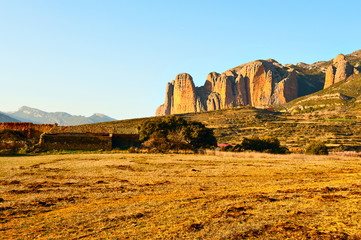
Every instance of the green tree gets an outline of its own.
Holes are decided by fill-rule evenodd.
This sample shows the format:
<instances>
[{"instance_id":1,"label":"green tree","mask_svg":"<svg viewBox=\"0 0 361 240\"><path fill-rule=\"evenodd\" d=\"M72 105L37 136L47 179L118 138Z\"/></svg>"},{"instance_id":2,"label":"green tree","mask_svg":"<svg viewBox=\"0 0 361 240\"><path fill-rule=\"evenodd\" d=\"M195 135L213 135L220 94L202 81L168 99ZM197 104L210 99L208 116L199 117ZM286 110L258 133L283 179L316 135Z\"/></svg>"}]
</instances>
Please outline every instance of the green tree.
<instances>
[{"instance_id":1,"label":"green tree","mask_svg":"<svg viewBox=\"0 0 361 240\"><path fill-rule=\"evenodd\" d=\"M276 153L284 154L288 152L287 148L283 146L281 146L279 141L277 138L273 138L267 137L269 138L262 138L254 137L252 138L244 138L241 144L238 148L244 150L248 150L261 152Z\"/></svg>"},{"instance_id":2,"label":"green tree","mask_svg":"<svg viewBox=\"0 0 361 240\"><path fill-rule=\"evenodd\" d=\"M328 149L324 142L316 141L312 142L306 147L306 154L321 155L328 155Z\"/></svg>"},{"instance_id":3,"label":"green tree","mask_svg":"<svg viewBox=\"0 0 361 240\"><path fill-rule=\"evenodd\" d=\"M204 147L205 148L218 145L212 129L207 128L205 125L199 122L186 120L184 118L177 116L171 116L169 117L157 118L153 118L147 121L140 126L139 129L140 140L149 143L150 139L158 139L158 141L150 141L151 142L159 142L159 139L162 139L162 147L166 143L169 149L180 149L191 148L195 149Z\"/></svg>"}]
</instances>

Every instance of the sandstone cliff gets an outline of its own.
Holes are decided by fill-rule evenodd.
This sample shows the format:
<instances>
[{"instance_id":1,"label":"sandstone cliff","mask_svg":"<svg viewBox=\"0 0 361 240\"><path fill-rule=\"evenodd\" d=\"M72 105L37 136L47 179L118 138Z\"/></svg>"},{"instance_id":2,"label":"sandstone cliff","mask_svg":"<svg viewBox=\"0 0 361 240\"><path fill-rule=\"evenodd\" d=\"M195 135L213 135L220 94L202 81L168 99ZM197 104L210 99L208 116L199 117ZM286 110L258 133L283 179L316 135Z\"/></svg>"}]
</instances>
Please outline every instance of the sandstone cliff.
<instances>
[{"instance_id":1,"label":"sandstone cliff","mask_svg":"<svg viewBox=\"0 0 361 240\"><path fill-rule=\"evenodd\" d=\"M353 74L359 74L361 71L361 50L359 50L347 55L340 54L331 61L321 61L310 64L302 63L281 65L277 61L272 59L266 60L259 60L244 64L228 70L222 73L213 72L209 73L203 86L199 87L195 87L192 77L187 73L180 74L171 82L167 86L165 103L159 107L156 112L157 116L164 115L215 110L234 107L242 105L258 106L262 106L274 104L282 104L299 97L311 94L328 87L347 78Z\"/></svg>"},{"instance_id":2,"label":"sandstone cliff","mask_svg":"<svg viewBox=\"0 0 361 240\"><path fill-rule=\"evenodd\" d=\"M156 110L156 116L165 115L223 109L243 105L247 105L256 106L285 103L294 99L298 96L298 85L297 76L294 70L283 66L276 61L271 59L266 61L260 60L245 64L232 69L228 70L221 74L215 72L209 73L203 87L195 87L192 77L188 74L184 73L177 75L176 79L167 85L166 96L165 103Z\"/></svg>"},{"instance_id":3,"label":"sandstone cliff","mask_svg":"<svg viewBox=\"0 0 361 240\"><path fill-rule=\"evenodd\" d=\"M348 77L353 74L354 70L354 69L350 64L345 58L344 54L340 54L335 58L333 59L333 63L327 68L325 82L324 88L326 88L336 83L344 80Z\"/></svg>"}]
</instances>

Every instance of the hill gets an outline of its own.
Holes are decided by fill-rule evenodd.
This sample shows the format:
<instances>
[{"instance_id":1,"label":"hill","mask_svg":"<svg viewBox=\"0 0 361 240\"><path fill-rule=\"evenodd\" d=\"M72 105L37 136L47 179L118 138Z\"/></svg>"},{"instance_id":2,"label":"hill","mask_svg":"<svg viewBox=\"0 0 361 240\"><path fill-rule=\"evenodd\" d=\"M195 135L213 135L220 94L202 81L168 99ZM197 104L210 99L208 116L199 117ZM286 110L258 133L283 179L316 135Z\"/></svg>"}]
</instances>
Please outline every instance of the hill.
<instances>
[{"instance_id":1,"label":"hill","mask_svg":"<svg viewBox=\"0 0 361 240\"><path fill-rule=\"evenodd\" d=\"M23 122L30 122L40 124L52 124L57 123L58 125L67 126L86 124L95 123L99 122L114 121L114 119L102 114L95 114L89 117L82 116L78 115L73 115L63 112L46 112L38 109L32 108L26 106L22 106L18 111L10 113L8 115L17 119Z\"/></svg>"},{"instance_id":2,"label":"hill","mask_svg":"<svg viewBox=\"0 0 361 240\"><path fill-rule=\"evenodd\" d=\"M208 127L213 128L218 143L238 144L246 137L277 137L281 143L296 151L299 149L304 149L307 144L314 140L324 141L331 147L342 147L346 149L353 149L357 150L361 144L361 120L353 118L340 118L332 115L326 115L321 118L317 115L310 115L309 113L297 114L292 115L286 112L283 113L277 112L247 106L241 107L196 113L181 114L179 115L189 120L199 121L203 123ZM90 132L99 133L136 133L139 125L151 118L139 118L119 121L82 125L78 126L58 127L53 129L52 133L71 133L69 132L82 133Z\"/></svg>"},{"instance_id":3,"label":"hill","mask_svg":"<svg viewBox=\"0 0 361 240\"><path fill-rule=\"evenodd\" d=\"M340 117L345 115L350 116L357 116L357 112L361 110L360 106L361 96L361 74L354 74L350 76L350 77L327 88L317 92L294 100L290 102L277 107L277 109L284 110L291 112L298 112L302 113L309 112L317 112L322 115L326 116L333 115L337 115Z\"/></svg>"},{"instance_id":4,"label":"hill","mask_svg":"<svg viewBox=\"0 0 361 240\"><path fill-rule=\"evenodd\" d=\"M1 123L6 122L18 122L20 121L7 115L0 112L0 121Z\"/></svg>"}]
</instances>

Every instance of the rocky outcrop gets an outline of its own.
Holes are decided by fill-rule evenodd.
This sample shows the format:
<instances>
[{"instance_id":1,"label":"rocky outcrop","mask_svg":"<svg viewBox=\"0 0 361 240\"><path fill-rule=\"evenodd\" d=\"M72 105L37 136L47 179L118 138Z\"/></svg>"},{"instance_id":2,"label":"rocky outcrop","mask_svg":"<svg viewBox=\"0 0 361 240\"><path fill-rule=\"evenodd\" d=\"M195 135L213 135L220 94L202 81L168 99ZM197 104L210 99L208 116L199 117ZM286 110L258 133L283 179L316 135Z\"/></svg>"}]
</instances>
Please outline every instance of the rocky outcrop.
<instances>
[{"instance_id":1,"label":"rocky outcrop","mask_svg":"<svg viewBox=\"0 0 361 240\"><path fill-rule=\"evenodd\" d=\"M336 83L344 80L348 77L353 74L354 70L354 69L345 58L344 54L340 54L335 58L333 59L333 63L327 69L326 73L324 89Z\"/></svg>"},{"instance_id":2,"label":"rocky outcrop","mask_svg":"<svg viewBox=\"0 0 361 240\"><path fill-rule=\"evenodd\" d=\"M166 92L165 103L157 108L156 113L157 116L168 115L172 114L171 113L172 106L173 100L174 85L174 81L172 82L167 84Z\"/></svg>"},{"instance_id":3,"label":"rocky outcrop","mask_svg":"<svg viewBox=\"0 0 361 240\"><path fill-rule=\"evenodd\" d=\"M206 111L228 108L244 105L258 106L285 103L298 97L298 84L297 75L292 68L285 67L271 59L266 61L260 60L245 64L232 69L228 70L221 74L215 72L209 73L203 87L195 87L191 76L185 73L179 74L174 81L168 83L167 87L165 103L159 107L156 112L157 116L164 115Z\"/></svg>"},{"instance_id":4,"label":"rocky outcrop","mask_svg":"<svg viewBox=\"0 0 361 240\"><path fill-rule=\"evenodd\" d=\"M288 102L298 97L297 93L298 87L297 75L295 71L291 70L288 75L289 76L278 83L277 83L274 90L273 99L273 104L280 104Z\"/></svg>"},{"instance_id":5,"label":"rocky outcrop","mask_svg":"<svg viewBox=\"0 0 361 240\"><path fill-rule=\"evenodd\" d=\"M195 86L192 78L189 74L185 73L181 73L183 74L178 74L174 82L173 102L172 103L173 105L170 112L172 114L196 112L196 106L197 100Z\"/></svg>"},{"instance_id":6,"label":"rocky outcrop","mask_svg":"<svg viewBox=\"0 0 361 240\"><path fill-rule=\"evenodd\" d=\"M275 104L282 104L291 101L296 98L316 92L344 80L352 74L359 74L361 71L361 49L350 54L346 55L341 54L334 58L331 65L329 61L319 61L312 64L300 63L296 65L290 64L282 65L275 60L271 59L265 60L259 60L241 65L221 73L213 72L209 73L203 86L199 87L195 87L191 76L185 73L178 75L174 81L167 84L166 97L164 104L159 107L156 112L156 116L164 115L215 110L245 105L256 106L263 106Z\"/></svg>"},{"instance_id":7,"label":"rocky outcrop","mask_svg":"<svg viewBox=\"0 0 361 240\"><path fill-rule=\"evenodd\" d=\"M202 111L202 106L199 99L197 99L196 90L192 77L186 73L181 73L183 74L178 74L175 80L167 84L166 96L165 103L159 107L156 111L156 116L165 115L176 114L193 112Z\"/></svg>"}]
</instances>

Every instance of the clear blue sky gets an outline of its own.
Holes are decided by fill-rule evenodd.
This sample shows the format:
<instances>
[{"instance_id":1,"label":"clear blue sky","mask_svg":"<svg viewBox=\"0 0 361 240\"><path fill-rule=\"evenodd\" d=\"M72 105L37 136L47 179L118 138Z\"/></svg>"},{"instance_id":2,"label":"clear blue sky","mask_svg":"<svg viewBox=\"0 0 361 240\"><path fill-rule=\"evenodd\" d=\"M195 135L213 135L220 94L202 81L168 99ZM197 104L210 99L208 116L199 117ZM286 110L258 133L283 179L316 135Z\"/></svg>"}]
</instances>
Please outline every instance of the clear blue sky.
<instances>
[{"instance_id":1,"label":"clear blue sky","mask_svg":"<svg viewBox=\"0 0 361 240\"><path fill-rule=\"evenodd\" d=\"M203 85L208 73L213 71L222 72L228 69L253 60L273 58L283 64L302 62L311 63L322 60L330 60L340 53L348 54L361 48L360 14L361 4L360 0L327 1L309 0L299 1L285 0L233 1L191 0L174 1L100 0L96 1L86 0L0 0L0 80L1 84L0 111L13 111L24 105L48 111L64 111L73 114L88 116L96 112L103 113L118 119L152 116L158 106L164 102L166 84L175 78L178 73L186 72L192 75L197 86Z\"/></svg>"}]
</instances>

